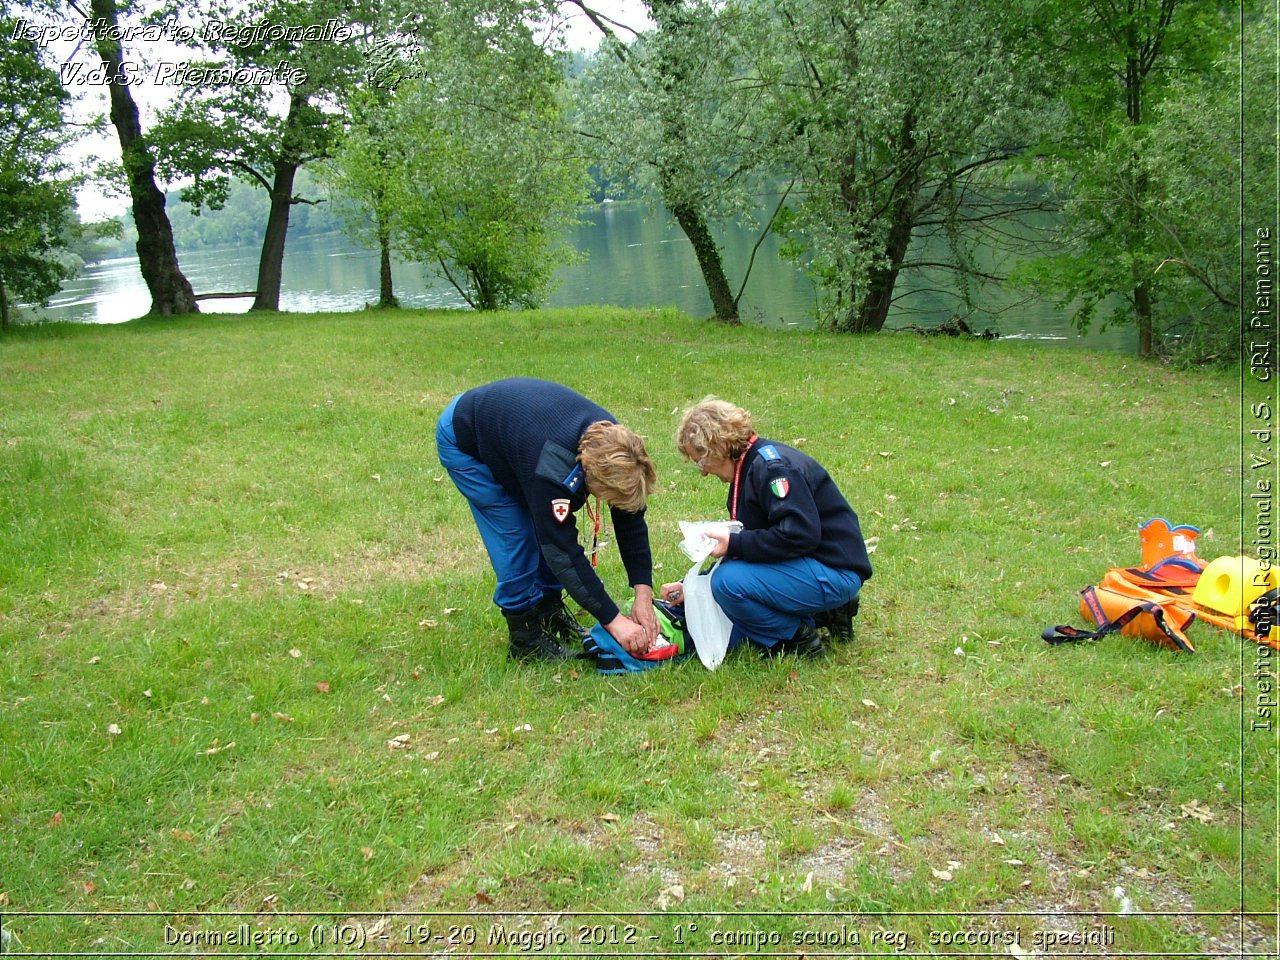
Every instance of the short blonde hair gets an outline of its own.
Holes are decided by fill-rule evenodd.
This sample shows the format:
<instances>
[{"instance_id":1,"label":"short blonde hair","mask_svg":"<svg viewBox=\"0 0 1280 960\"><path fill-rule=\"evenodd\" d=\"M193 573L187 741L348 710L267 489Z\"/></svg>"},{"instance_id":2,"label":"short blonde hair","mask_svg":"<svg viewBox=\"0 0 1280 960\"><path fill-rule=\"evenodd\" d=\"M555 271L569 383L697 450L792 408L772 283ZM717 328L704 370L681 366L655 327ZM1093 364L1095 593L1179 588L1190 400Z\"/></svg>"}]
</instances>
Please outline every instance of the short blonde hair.
<instances>
[{"instance_id":1,"label":"short blonde hair","mask_svg":"<svg viewBox=\"0 0 1280 960\"><path fill-rule=\"evenodd\" d=\"M749 412L735 405L709 395L685 412L676 433L676 443L682 454L693 461L707 455L735 461L746 449L755 432Z\"/></svg>"},{"instance_id":2,"label":"short blonde hair","mask_svg":"<svg viewBox=\"0 0 1280 960\"><path fill-rule=\"evenodd\" d=\"M614 507L636 514L645 508L648 496L656 485L657 478L656 469L645 448L642 439L631 430L619 424L606 421L598 421L588 426L579 443L578 458L586 475L588 489Z\"/></svg>"}]
</instances>

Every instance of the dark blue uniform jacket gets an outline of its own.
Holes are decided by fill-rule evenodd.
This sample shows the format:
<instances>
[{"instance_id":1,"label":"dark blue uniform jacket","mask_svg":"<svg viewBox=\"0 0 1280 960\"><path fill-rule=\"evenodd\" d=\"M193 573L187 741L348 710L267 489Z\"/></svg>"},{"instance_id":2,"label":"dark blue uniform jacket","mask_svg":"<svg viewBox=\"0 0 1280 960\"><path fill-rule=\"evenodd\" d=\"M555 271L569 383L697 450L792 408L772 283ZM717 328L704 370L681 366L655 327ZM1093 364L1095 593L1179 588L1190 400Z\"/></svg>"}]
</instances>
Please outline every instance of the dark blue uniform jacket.
<instances>
[{"instance_id":1,"label":"dark blue uniform jacket","mask_svg":"<svg viewBox=\"0 0 1280 960\"><path fill-rule=\"evenodd\" d=\"M799 557L811 557L831 567L854 570L864 582L872 576L872 569L857 516L825 469L811 457L787 445L761 438L756 441L748 452L737 487L731 482L728 497L730 515L743 522L743 531L731 535L727 557L760 563L777 562Z\"/></svg>"},{"instance_id":2,"label":"dark blue uniform jacket","mask_svg":"<svg viewBox=\"0 0 1280 960\"><path fill-rule=\"evenodd\" d=\"M547 565L573 598L601 623L609 624L619 613L579 544L575 515L585 504L589 493L577 456L578 443L589 425L598 421L618 422L608 411L567 387L552 382L528 378L510 378L474 388L463 394L455 408L453 424L459 449L485 463L504 490L529 511ZM644 512L633 513L609 508L621 558L632 585L652 585L652 561Z\"/></svg>"}]
</instances>

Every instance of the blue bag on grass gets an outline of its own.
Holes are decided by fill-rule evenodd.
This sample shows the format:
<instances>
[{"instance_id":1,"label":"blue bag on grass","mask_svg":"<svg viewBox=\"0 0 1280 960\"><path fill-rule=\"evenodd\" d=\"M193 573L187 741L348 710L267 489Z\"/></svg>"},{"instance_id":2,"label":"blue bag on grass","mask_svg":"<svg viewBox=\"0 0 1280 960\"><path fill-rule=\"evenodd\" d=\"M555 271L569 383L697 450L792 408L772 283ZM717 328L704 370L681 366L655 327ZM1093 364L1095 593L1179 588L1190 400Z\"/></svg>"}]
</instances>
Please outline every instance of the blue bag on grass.
<instances>
[{"instance_id":1,"label":"blue bag on grass","mask_svg":"<svg viewBox=\"0 0 1280 960\"><path fill-rule=\"evenodd\" d=\"M583 642L585 652L595 663L600 673L617 674L642 671L684 659L696 651L685 625L683 608L655 599L653 604L661 632L659 646L640 656L632 654L624 649L601 624L597 623ZM630 611L632 600L623 605L623 614Z\"/></svg>"}]
</instances>

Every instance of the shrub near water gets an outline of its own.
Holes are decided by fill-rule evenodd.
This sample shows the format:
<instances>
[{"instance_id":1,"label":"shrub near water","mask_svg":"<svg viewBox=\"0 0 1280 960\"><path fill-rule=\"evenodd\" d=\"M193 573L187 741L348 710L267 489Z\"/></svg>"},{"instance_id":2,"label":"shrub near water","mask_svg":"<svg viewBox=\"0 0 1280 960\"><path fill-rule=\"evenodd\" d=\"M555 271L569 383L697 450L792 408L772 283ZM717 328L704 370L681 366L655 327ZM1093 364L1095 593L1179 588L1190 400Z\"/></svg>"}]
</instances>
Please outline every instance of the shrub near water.
<instances>
[{"instance_id":1,"label":"shrub near water","mask_svg":"<svg viewBox=\"0 0 1280 960\"><path fill-rule=\"evenodd\" d=\"M384 921L404 950L420 924L490 927L484 911L611 911L672 950L707 949L716 913L763 910L786 944L839 926L804 914L881 912L883 929L929 951L931 933L993 924L1028 945L1037 929L1090 929L1086 911L1118 912L1117 887L1137 912L1269 910L1275 851L1264 812L1274 800L1275 735L1242 732L1242 709L1252 706L1252 644L1197 625L1195 656L1178 656L1124 637L1052 650L1038 639L1045 625L1079 621L1076 592L1113 565L1138 561L1137 524L1155 515L1200 526L1206 558L1240 551L1240 381L1227 373L1178 373L1115 355L892 336L865 338L713 328L676 315L599 309L508 314L432 313L197 318L111 327L14 331L0 342L0 734L1 900L9 911L164 911L165 918L5 918L28 952L110 943L144 951L162 942L162 926L205 931L194 911L246 911L252 930L306 930L310 921L271 912L442 912ZM505 629L491 604L492 576L466 506L434 458L433 422L449 397L476 383L519 373L559 380L589 395L646 436L661 478L649 512L659 582L683 574L677 521L722 516L725 488L680 460L671 439L680 410L711 392L750 408L763 435L802 447L830 468L878 545L855 642L816 664L733 656L714 674L696 664L607 679L585 666L516 666L505 661ZM1180 951L1238 932L1224 917L1116 918L1117 949ZM667 908L700 914L700 931L626 913ZM606 548L600 571L617 597L626 585L616 552ZM574 918L564 917L565 947L580 950ZM504 919L497 934L537 929Z\"/></svg>"}]
</instances>

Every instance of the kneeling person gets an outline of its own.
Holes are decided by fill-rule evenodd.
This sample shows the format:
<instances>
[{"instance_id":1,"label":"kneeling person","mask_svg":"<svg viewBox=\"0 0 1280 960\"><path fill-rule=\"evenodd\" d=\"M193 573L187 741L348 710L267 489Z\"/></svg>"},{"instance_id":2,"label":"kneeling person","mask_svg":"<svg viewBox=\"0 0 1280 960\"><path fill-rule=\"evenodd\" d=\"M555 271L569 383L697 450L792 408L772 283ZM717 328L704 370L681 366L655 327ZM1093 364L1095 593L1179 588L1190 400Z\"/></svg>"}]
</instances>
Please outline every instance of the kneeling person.
<instances>
[{"instance_id":1,"label":"kneeling person","mask_svg":"<svg viewBox=\"0 0 1280 960\"><path fill-rule=\"evenodd\" d=\"M712 592L721 609L751 642L772 654L820 655L825 651L814 622L823 621L836 625L833 634L843 635L861 586L873 573L857 516L825 469L811 457L787 445L757 436L749 412L724 401L709 397L685 412L675 438L680 451L706 475L714 475L729 485L727 504L730 517L743 523L739 533L711 536L717 541L711 555L725 558L711 579ZM681 584L665 584L663 599L681 601Z\"/></svg>"}]
</instances>

